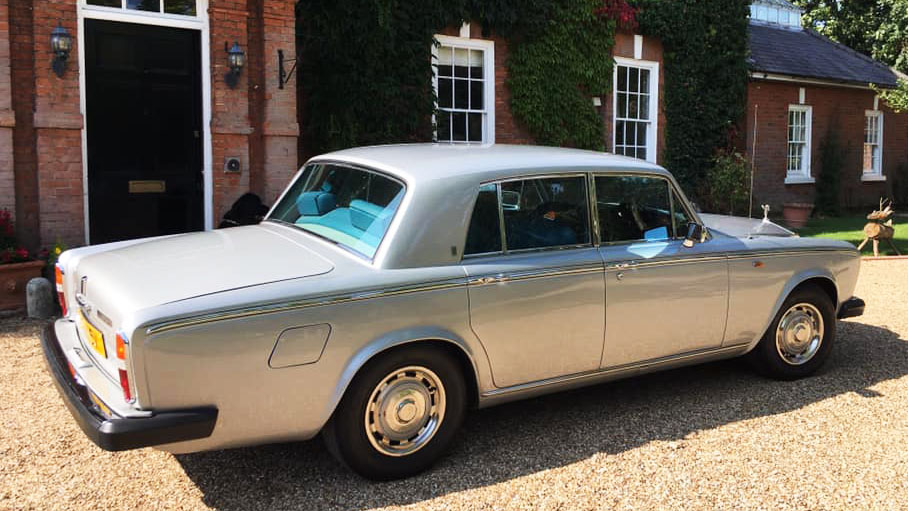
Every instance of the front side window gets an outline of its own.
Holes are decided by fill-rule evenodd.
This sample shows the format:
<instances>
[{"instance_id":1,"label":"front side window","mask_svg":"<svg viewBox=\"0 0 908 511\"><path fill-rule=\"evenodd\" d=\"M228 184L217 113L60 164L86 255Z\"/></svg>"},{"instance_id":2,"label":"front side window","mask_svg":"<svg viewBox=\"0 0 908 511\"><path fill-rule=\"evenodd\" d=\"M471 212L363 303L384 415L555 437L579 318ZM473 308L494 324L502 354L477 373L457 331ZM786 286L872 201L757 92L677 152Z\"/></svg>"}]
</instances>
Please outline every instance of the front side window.
<instances>
[{"instance_id":1,"label":"front side window","mask_svg":"<svg viewBox=\"0 0 908 511\"><path fill-rule=\"evenodd\" d=\"M666 179L649 176L597 176L595 181L601 240L605 243L615 243L635 241L663 241L684 236L690 216Z\"/></svg>"},{"instance_id":2,"label":"front side window","mask_svg":"<svg viewBox=\"0 0 908 511\"><path fill-rule=\"evenodd\" d=\"M651 65L635 64L642 61L633 61L625 59L616 59L615 74L614 131L614 153L648 161L655 162L656 152L656 133L657 81L655 62Z\"/></svg>"},{"instance_id":3,"label":"front side window","mask_svg":"<svg viewBox=\"0 0 908 511\"><path fill-rule=\"evenodd\" d=\"M877 111L867 111L865 115L864 145L863 148L863 174L868 175L877 176L882 174L882 132L883 120L881 112Z\"/></svg>"},{"instance_id":4,"label":"front side window","mask_svg":"<svg viewBox=\"0 0 908 511\"><path fill-rule=\"evenodd\" d=\"M316 164L307 166L266 220L289 224L370 258L374 256L405 194L405 186L396 180L376 172L334 164Z\"/></svg>"},{"instance_id":5,"label":"front side window","mask_svg":"<svg viewBox=\"0 0 908 511\"><path fill-rule=\"evenodd\" d=\"M472 215L464 251L464 255L474 255L501 252L502 244L500 214L497 184L491 183L482 186L479 191Z\"/></svg>"},{"instance_id":6,"label":"front side window","mask_svg":"<svg viewBox=\"0 0 908 511\"><path fill-rule=\"evenodd\" d=\"M528 179L501 183L501 204L505 227L506 247L508 251L591 244L587 193L585 176L570 177Z\"/></svg>"},{"instance_id":7,"label":"front side window","mask_svg":"<svg viewBox=\"0 0 908 511\"><path fill-rule=\"evenodd\" d=\"M789 107L788 122L788 138L787 171L788 177L805 178L810 178L810 158L811 150L810 146L811 124L811 107L801 105L793 105Z\"/></svg>"},{"instance_id":8,"label":"front side window","mask_svg":"<svg viewBox=\"0 0 908 511\"><path fill-rule=\"evenodd\" d=\"M435 90L437 98L436 129L436 138L438 142L458 143L494 143L494 45L492 41L442 36L436 36L439 45L432 50L435 61Z\"/></svg>"}]
</instances>

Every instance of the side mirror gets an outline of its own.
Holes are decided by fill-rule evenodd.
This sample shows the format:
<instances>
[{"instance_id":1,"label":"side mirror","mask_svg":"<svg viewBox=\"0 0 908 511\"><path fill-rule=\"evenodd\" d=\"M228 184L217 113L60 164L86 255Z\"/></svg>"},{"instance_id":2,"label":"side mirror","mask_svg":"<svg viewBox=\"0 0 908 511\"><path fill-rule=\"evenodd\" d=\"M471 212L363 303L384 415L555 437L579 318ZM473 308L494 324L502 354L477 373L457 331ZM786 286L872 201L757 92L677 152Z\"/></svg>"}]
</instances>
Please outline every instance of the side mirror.
<instances>
[{"instance_id":1,"label":"side mirror","mask_svg":"<svg viewBox=\"0 0 908 511\"><path fill-rule=\"evenodd\" d=\"M707 232L704 226L695 222L690 222L688 225L688 231L682 246L689 248L693 247L697 243L703 243L706 239Z\"/></svg>"}]
</instances>

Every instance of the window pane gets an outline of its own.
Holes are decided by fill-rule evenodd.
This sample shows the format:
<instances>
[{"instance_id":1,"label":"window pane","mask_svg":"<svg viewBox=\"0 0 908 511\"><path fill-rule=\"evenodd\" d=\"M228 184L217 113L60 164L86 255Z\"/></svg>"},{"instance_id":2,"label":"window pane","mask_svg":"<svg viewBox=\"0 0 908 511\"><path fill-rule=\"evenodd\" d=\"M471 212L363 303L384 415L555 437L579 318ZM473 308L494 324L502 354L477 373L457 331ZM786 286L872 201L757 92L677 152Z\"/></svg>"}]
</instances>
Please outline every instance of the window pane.
<instances>
[{"instance_id":1,"label":"window pane","mask_svg":"<svg viewBox=\"0 0 908 511\"><path fill-rule=\"evenodd\" d=\"M625 145L625 121L616 121L615 134L616 145L621 146Z\"/></svg>"},{"instance_id":2,"label":"window pane","mask_svg":"<svg viewBox=\"0 0 908 511\"><path fill-rule=\"evenodd\" d=\"M468 113L468 140L472 142L482 142L483 138L482 134L483 114L479 113Z\"/></svg>"},{"instance_id":3,"label":"window pane","mask_svg":"<svg viewBox=\"0 0 908 511\"><path fill-rule=\"evenodd\" d=\"M437 139L440 142L451 142L451 116L449 112L443 111L438 111L436 115Z\"/></svg>"},{"instance_id":4,"label":"window pane","mask_svg":"<svg viewBox=\"0 0 908 511\"><path fill-rule=\"evenodd\" d=\"M507 246L508 250L516 250L585 244L590 243L589 219L587 204L586 183L584 177L566 177L564 178L534 179L505 183L501 184Z\"/></svg>"},{"instance_id":5,"label":"window pane","mask_svg":"<svg viewBox=\"0 0 908 511\"><path fill-rule=\"evenodd\" d=\"M469 82L466 80L456 80L454 82L454 108L463 109L469 109Z\"/></svg>"},{"instance_id":6,"label":"window pane","mask_svg":"<svg viewBox=\"0 0 908 511\"><path fill-rule=\"evenodd\" d=\"M620 118L624 118L628 117L627 110L627 94L623 93L618 93L617 99L617 103L616 116Z\"/></svg>"},{"instance_id":7,"label":"window pane","mask_svg":"<svg viewBox=\"0 0 908 511\"><path fill-rule=\"evenodd\" d=\"M88 0L86 4L93 5L101 6L116 7L121 7L122 5L121 0Z\"/></svg>"},{"instance_id":8,"label":"window pane","mask_svg":"<svg viewBox=\"0 0 908 511\"><path fill-rule=\"evenodd\" d=\"M147 11L160 12L160 0L127 0L127 9Z\"/></svg>"},{"instance_id":9,"label":"window pane","mask_svg":"<svg viewBox=\"0 0 908 511\"><path fill-rule=\"evenodd\" d=\"M454 76L468 78L469 68L469 50L461 48L454 48Z\"/></svg>"},{"instance_id":10,"label":"window pane","mask_svg":"<svg viewBox=\"0 0 908 511\"><path fill-rule=\"evenodd\" d=\"M484 107L484 82L475 80L470 82L470 108L476 110L482 110Z\"/></svg>"},{"instance_id":11,"label":"window pane","mask_svg":"<svg viewBox=\"0 0 908 511\"><path fill-rule=\"evenodd\" d=\"M635 68L631 67L633 68L629 68L628 83L628 90L631 92L639 92L639 68Z\"/></svg>"},{"instance_id":12,"label":"window pane","mask_svg":"<svg viewBox=\"0 0 908 511\"><path fill-rule=\"evenodd\" d=\"M640 99L640 119L646 120L650 119L649 110L650 109L649 96L647 95L641 95L639 99Z\"/></svg>"},{"instance_id":13,"label":"window pane","mask_svg":"<svg viewBox=\"0 0 908 511\"><path fill-rule=\"evenodd\" d=\"M639 96L635 94L630 94L628 98L628 112L627 117L633 119L640 119L639 110Z\"/></svg>"},{"instance_id":14,"label":"window pane","mask_svg":"<svg viewBox=\"0 0 908 511\"><path fill-rule=\"evenodd\" d=\"M647 131L648 125L642 122L638 122L636 125L636 142L638 146L646 146L647 140Z\"/></svg>"},{"instance_id":15,"label":"window pane","mask_svg":"<svg viewBox=\"0 0 908 511\"><path fill-rule=\"evenodd\" d=\"M195 16L196 14L196 0L164 0L164 11L165 13Z\"/></svg>"},{"instance_id":16,"label":"window pane","mask_svg":"<svg viewBox=\"0 0 908 511\"><path fill-rule=\"evenodd\" d=\"M451 140L456 141L467 141L466 113L462 112L453 112L452 117Z\"/></svg>"},{"instance_id":17,"label":"window pane","mask_svg":"<svg viewBox=\"0 0 908 511\"><path fill-rule=\"evenodd\" d=\"M440 108L453 108L453 81L448 78L438 78L438 103Z\"/></svg>"},{"instance_id":18,"label":"window pane","mask_svg":"<svg viewBox=\"0 0 908 511\"><path fill-rule=\"evenodd\" d=\"M470 50L470 74L471 78L483 78L483 65L484 67L483 51L479 50Z\"/></svg>"},{"instance_id":19,"label":"window pane","mask_svg":"<svg viewBox=\"0 0 908 511\"><path fill-rule=\"evenodd\" d=\"M625 93L628 89L627 84L627 76L629 69L624 66L618 66L617 74L618 82L617 90Z\"/></svg>"},{"instance_id":20,"label":"window pane","mask_svg":"<svg viewBox=\"0 0 908 511\"><path fill-rule=\"evenodd\" d=\"M596 176L596 191L601 234L603 242L618 242L644 240L651 241L664 240L671 237L672 221L668 182L664 179L642 176Z\"/></svg>"},{"instance_id":21,"label":"window pane","mask_svg":"<svg viewBox=\"0 0 908 511\"><path fill-rule=\"evenodd\" d=\"M465 255L497 252L502 251L497 188L495 184L488 184L481 187L474 207L464 251Z\"/></svg>"},{"instance_id":22,"label":"window pane","mask_svg":"<svg viewBox=\"0 0 908 511\"><path fill-rule=\"evenodd\" d=\"M349 248L368 257L373 257L405 193L404 185L381 174L332 164L314 164L307 167L273 211L269 219L292 224L301 229Z\"/></svg>"},{"instance_id":23,"label":"window pane","mask_svg":"<svg viewBox=\"0 0 908 511\"><path fill-rule=\"evenodd\" d=\"M650 75L650 70L646 69L640 69L640 92L645 93L650 93L649 83Z\"/></svg>"}]
</instances>

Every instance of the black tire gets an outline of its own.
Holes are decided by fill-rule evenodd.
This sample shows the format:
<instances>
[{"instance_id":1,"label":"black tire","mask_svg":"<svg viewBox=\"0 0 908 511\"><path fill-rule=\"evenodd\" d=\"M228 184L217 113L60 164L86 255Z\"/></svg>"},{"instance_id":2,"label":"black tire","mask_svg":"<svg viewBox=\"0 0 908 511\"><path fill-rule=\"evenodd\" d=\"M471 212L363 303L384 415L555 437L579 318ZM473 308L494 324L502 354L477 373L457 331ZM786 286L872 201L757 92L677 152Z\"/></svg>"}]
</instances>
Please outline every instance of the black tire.
<instances>
[{"instance_id":1,"label":"black tire","mask_svg":"<svg viewBox=\"0 0 908 511\"><path fill-rule=\"evenodd\" d=\"M466 387L461 366L457 360L444 350L429 346L415 346L411 348L402 348L380 356L366 364L354 378L332 417L322 432L329 451L343 463L360 475L370 480L391 480L409 477L427 469L444 454L454 438L463 420L467 402ZM444 410L434 434L412 453L393 455L387 454L374 445L366 430L366 412L378 384L388 381L388 375L406 367L418 367L426 369L438 378L443 394Z\"/></svg>"},{"instance_id":2,"label":"black tire","mask_svg":"<svg viewBox=\"0 0 908 511\"><path fill-rule=\"evenodd\" d=\"M759 343L748 355L751 365L761 374L767 377L782 380L793 380L809 376L814 373L825 363L831 352L835 340L836 328L835 306L829 296L819 286L805 285L792 292L784 302ZM810 304L817 310L822 318L823 333L819 346L810 358L798 364L787 361L781 352L786 350L777 346L777 332L781 321L790 310L800 304Z\"/></svg>"}]
</instances>

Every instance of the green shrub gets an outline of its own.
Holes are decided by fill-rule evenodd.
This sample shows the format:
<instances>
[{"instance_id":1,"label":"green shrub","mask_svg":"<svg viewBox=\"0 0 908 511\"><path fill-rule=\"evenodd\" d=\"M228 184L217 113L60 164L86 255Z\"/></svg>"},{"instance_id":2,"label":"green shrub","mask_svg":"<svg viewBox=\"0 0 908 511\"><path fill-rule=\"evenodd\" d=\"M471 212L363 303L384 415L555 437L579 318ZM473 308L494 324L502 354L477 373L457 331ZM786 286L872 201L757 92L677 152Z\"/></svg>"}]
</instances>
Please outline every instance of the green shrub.
<instances>
[{"instance_id":1,"label":"green shrub","mask_svg":"<svg viewBox=\"0 0 908 511\"><path fill-rule=\"evenodd\" d=\"M820 159L821 169L817 177L815 203L815 214L837 216L841 213L840 194L840 180L844 165L846 153L846 149L842 147L840 138L836 130L830 128L820 147Z\"/></svg>"},{"instance_id":2,"label":"green shrub","mask_svg":"<svg viewBox=\"0 0 908 511\"><path fill-rule=\"evenodd\" d=\"M751 166L745 157L737 152L720 151L713 160L713 164L707 174L706 184L707 196L706 205L708 209L720 213L726 213L732 215L744 215L748 214Z\"/></svg>"}]
</instances>

